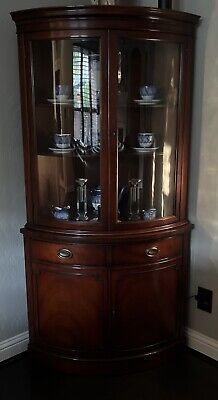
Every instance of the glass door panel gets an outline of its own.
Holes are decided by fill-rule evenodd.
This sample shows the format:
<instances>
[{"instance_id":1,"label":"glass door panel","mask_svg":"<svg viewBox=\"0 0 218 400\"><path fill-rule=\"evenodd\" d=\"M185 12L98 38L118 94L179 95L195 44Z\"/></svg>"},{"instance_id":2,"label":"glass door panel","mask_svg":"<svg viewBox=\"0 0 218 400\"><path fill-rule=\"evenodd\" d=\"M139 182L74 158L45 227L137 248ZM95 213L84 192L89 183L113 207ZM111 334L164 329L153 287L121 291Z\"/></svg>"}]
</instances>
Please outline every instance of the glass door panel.
<instances>
[{"instance_id":1,"label":"glass door panel","mask_svg":"<svg viewBox=\"0 0 218 400\"><path fill-rule=\"evenodd\" d=\"M37 157L36 168L37 184L35 190L37 218L44 220L57 221L100 222L101 216L100 153L101 149L100 118L101 111L100 102L101 89L100 84L100 42L98 38L82 39L76 39L41 41L32 41L32 72L34 84L35 117L36 159Z\"/></svg>"},{"instance_id":2,"label":"glass door panel","mask_svg":"<svg viewBox=\"0 0 218 400\"><path fill-rule=\"evenodd\" d=\"M118 151L118 203L117 217L118 221L149 221L159 218L169 217L175 215L175 196L176 184L175 180L176 172L178 103L180 72L180 45L173 43L169 43L139 39L126 39L119 40L118 65L118 104L117 111Z\"/></svg>"}]
</instances>

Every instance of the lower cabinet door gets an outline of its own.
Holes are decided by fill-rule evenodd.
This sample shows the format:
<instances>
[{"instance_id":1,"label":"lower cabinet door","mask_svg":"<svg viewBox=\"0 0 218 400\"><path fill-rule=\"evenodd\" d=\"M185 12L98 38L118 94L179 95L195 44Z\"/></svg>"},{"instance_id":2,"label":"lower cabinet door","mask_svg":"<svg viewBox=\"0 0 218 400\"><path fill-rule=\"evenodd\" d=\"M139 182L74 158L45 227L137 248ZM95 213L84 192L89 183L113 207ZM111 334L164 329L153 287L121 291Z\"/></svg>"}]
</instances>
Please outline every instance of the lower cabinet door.
<instances>
[{"instance_id":1,"label":"lower cabinet door","mask_svg":"<svg viewBox=\"0 0 218 400\"><path fill-rule=\"evenodd\" d=\"M103 331L104 333L104 321L106 297L106 271L102 268L78 268L37 264L33 264L33 290L35 314L35 329L36 339L39 344L75 351L88 351L99 350L103 348L104 344Z\"/></svg>"},{"instance_id":2,"label":"lower cabinet door","mask_svg":"<svg viewBox=\"0 0 218 400\"><path fill-rule=\"evenodd\" d=\"M117 348L135 349L157 344L175 338L177 334L178 325L179 297L179 280L180 270L179 265L169 264L165 267L141 267L118 269L112 271L111 283L112 285L112 318L113 340L113 346Z\"/></svg>"}]
</instances>

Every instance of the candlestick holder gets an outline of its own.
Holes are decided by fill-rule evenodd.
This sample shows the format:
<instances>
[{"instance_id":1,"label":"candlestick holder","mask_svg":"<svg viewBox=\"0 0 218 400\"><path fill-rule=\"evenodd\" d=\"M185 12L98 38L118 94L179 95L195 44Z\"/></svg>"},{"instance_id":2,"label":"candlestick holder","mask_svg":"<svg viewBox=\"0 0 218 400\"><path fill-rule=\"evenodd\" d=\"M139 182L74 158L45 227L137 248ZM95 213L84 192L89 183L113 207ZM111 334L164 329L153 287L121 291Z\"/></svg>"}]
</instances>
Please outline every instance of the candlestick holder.
<instances>
[{"instance_id":1,"label":"candlestick holder","mask_svg":"<svg viewBox=\"0 0 218 400\"><path fill-rule=\"evenodd\" d=\"M79 221L86 221L88 220L87 207L87 186L86 188L87 179L83 178L80 178L76 180L76 182L79 186L77 188L77 213L76 220Z\"/></svg>"},{"instance_id":2,"label":"candlestick holder","mask_svg":"<svg viewBox=\"0 0 218 400\"><path fill-rule=\"evenodd\" d=\"M142 180L137 178L134 178L129 181L129 186L130 186L129 190L130 194L129 201L129 218L127 218L131 221L139 220L140 218L140 189L139 184L140 184Z\"/></svg>"}]
</instances>

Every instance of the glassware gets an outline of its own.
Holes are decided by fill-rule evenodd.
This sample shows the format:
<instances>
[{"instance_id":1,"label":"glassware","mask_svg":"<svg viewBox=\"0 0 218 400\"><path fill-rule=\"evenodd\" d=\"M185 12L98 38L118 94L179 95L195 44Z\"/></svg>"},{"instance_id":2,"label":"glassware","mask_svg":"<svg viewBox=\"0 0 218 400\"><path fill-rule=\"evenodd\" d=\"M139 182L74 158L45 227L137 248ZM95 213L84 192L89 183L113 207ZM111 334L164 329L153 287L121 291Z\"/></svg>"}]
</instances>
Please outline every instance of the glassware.
<instances>
[{"instance_id":1,"label":"glassware","mask_svg":"<svg viewBox=\"0 0 218 400\"><path fill-rule=\"evenodd\" d=\"M87 207L87 186L86 188L87 179L83 178L80 178L76 180L76 182L79 186L77 188L77 213L76 220L79 221L86 221L88 220Z\"/></svg>"},{"instance_id":2,"label":"glassware","mask_svg":"<svg viewBox=\"0 0 218 400\"><path fill-rule=\"evenodd\" d=\"M157 210L155 208L151 208L147 210L142 210L142 216L143 220L145 220L149 221L155 219L157 216Z\"/></svg>"},{"instance_id":3,"label":"glassware","mask_svg":"<svg viewBox=\"0 0 218 400\"><path fill-rule=\"evenodd\" d=\"M55 219L60 220L69 220L70 216L70 206L63 207L56 206L52 208L54 209L53 210L52 213Z\"/></svg>"},{"instance_id":4,"label":"glassware","mask_svg":"<svg viewBox=\"0 0 218 400\"><path fill-rule=\"evenodd\" d=\"M130 191L129 210L129 220L139 220L140 218L140 188L139 184L143 181L140 179L136 178L132 178L129 182L130 187L129 191Z\"/></svg>"},{"instance_id":5,"label":"glassware","mask_svg":"<svg viewBox=\"0 0 218 400\"><path fill-rule=\"evenodd\" d=\"M100 186L96 186L91 192L91 200L92 206L94 210L94 218L97 219L99 218L100 209L101 205L101 190Z\"/></svg>"}]
</instances>

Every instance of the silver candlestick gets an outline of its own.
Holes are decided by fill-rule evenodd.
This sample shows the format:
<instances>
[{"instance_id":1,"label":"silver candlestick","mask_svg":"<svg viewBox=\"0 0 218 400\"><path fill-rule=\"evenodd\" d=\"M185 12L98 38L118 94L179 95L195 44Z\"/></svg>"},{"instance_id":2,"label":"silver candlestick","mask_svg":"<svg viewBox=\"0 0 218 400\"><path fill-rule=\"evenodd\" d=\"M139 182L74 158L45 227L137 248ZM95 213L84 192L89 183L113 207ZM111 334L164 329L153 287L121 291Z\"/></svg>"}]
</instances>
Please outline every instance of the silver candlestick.
<instances>
[{"instance_id":1,"label":"silver candlestick","mask_svg":"<svg viewBox=\"0 0 218 400\"><path fill-rule=\"evenodd\" d=\"M129 188L130 192L129 211L129 220L139 220L140 218L140 189L139 185L142 181L143 180L136 178L134 178L129 181L130 189Z\"/></svg>"},{"instance_id":2,"label":"silver candlestick","mask_svg":"<svg viewBox=\"0 0 218 400\"><path fill-rule=\"evenodd\" d=\"M87 186L86 188L87 179L83 178L80 178L76 180L76 182L79 186L77 188L77 213L76 220L79 221L86 221L88 220L87 207Z\"/></svg>"}]
</instances>

